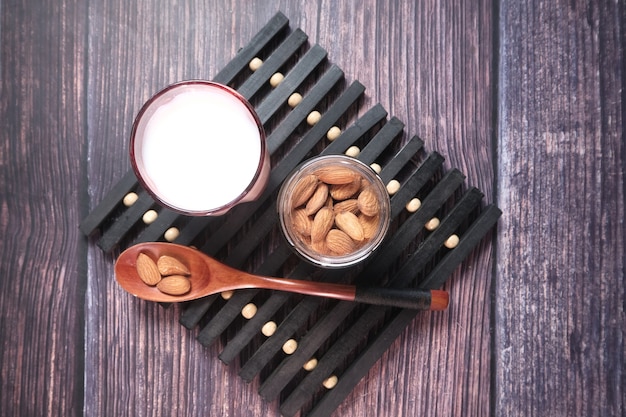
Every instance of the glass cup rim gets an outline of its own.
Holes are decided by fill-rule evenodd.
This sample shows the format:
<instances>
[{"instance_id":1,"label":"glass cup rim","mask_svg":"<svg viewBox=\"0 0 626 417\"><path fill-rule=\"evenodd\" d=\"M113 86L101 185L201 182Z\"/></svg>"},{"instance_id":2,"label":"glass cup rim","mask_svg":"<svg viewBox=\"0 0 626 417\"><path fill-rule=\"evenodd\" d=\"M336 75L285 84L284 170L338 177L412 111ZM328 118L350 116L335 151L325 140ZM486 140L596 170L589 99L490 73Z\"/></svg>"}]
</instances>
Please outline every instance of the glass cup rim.
<instances>
[{"instance_id":1,"label":"glass cup rim","mask_svg":"<svg viewBox=\"0 0 626 417\"><path fill-rule=\"evenodd\" d=\"M180 214L195 216L207 216L220 214L235 206L247 196L260 178L264 167L267 151L266 134L262 123L254 108L246 98L234 89L226 85L212 81L197 79L190 79L172 83L153 94L141 107L134 120L131 130L129 148L131 166L139 182L152 198L162 206ZM246 188L235 198L229 202L220 206L201 210L191 210L180 207L167 201L154 191L147 181L140 165L137 161L135 149L138 140L137 135L143 117L159 99L173 90L188 86L199 86L219 89L229 94L244 106L256 124L259 133L260 147L260 156L256 171Z\"/></svg>"},{"instance_id":2,"label":"glass cup rim","mask_svg":"<svg viewBox=\"0 0 626 417\"><path fill-rule=\"evenodd\" d=\"M331 269L346 268L357 264L364 260L380 247L388 232L390 225L391 210L390 199L385 186L378 174L368 165L357 159L346 155L337 154L313 157L301 163L286 179L281 186L277 200L277 206L280 227L283 236L291 248L303 259L317 266ZM371 182L376 184L380 195L383 199L381 212L384 217L380 219L380 224L377 233L366 245L352 253L340 256L332 256L322 255L311 250L307 250L306 245L297 238L287 223L289 212L291 208L288 204L289 194L295 185L295 180L308 170L313 170L329 162L337 162L351 165L366 175Z\"/></svg>"}]
</instances>

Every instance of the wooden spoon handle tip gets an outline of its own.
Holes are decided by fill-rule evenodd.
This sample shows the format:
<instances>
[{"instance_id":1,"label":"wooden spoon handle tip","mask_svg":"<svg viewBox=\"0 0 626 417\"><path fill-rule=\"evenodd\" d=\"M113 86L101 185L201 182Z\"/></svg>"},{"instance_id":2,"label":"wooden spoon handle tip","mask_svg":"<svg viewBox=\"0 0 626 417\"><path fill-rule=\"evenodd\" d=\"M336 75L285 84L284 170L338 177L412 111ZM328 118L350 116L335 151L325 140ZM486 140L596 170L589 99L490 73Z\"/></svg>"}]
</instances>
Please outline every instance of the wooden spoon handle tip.
<instances>
[{"instance_id":1,"label":"wooden spoon handle tip","mask_svg":"<svg viewBox=\"0 0 626 417\"><path fill-rule=\"evenodd\" d=\"M431 305L429 309L439 311L448 309L449 301L449 294L447 291L439 290L431 290Z\"/></svg>"}]
</instances>

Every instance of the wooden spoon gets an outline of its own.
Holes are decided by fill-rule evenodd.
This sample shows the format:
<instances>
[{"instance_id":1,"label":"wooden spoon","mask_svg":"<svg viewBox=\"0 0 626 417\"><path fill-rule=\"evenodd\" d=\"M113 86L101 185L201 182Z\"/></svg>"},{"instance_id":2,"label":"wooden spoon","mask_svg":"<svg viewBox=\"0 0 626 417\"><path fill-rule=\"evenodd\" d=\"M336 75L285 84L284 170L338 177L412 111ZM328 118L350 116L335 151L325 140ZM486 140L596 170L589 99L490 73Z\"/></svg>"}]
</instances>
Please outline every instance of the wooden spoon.
<instances>
[{"instance_id":1,"label":"wooden spoon","mask_svg":"<svg viewBox=\"0 0 626 417\"><path fill-rule=\"evenodd\" d=\"M197 250L188 247L169 243L154 242L138 244L127 249L119 257L115 265L116 278L121 287L138 298L158 302L180 302L192 300L225 291L249 288L256 288L286 291L308 295L327 297L343 300L406 308L426 310L444 310L448 307L449 297L447 291L411 289L377 288L289 279L258 276L238 270L221 263ZM191 289L183 295L169 295L162 292L157 288L144 283L137 272L137 259L140 253L146 254L156 263L161 256L169 256L175 258L188 268L190 272Z\"/></svg>"}]
</instances>

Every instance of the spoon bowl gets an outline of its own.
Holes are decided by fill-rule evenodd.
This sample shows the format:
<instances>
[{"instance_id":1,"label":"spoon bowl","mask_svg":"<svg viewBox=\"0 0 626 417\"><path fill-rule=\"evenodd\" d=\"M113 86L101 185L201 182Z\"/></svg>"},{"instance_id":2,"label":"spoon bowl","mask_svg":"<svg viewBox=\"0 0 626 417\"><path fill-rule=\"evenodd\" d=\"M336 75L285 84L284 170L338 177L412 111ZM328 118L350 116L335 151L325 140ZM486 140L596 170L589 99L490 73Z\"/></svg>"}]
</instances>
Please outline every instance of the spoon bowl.
<instances>
[{"instance_id":1,"label":"spoon bowl","mask_svg":"<svg viewBox=\"0 0 626 417\"><path fill-rule=\"evenodd\" d=\"M211 271L210 264L202 257L199 252L186 246L162 243L146 243L132 246L121 254L115 264L115 276L120 286L129 293L139 298L156 302L182 302L197 299L211 294L213 286L221 274ZM187 267L190 273L191 289L188 293L181 295L170 295L162 292L155 286L146 285L138 275L136 260L141 252L147 255L156 262L161 256L169 256L178 260ZM230 267L223 265L225 269Z\"/></svg>"},{"instance_id":2,"label":"spoon bowl","mask_svg":"<svg viewBox=\"0 0 626 417\"><path fill-rule=\"evenodd\" d=\"M199 251L189 247L170 243L152 242L134 245L123 252L115 263L115 276L120 286L129 293L139 298L151 301L168 303L189 301L225 291L249 288L260 288L293 292L308 295L327 297L342 300L425 310L444 310L448 307L449 297L447 291L413 289L377 288L301 280L258 276L227 266ZM137 268L137 259L140 254L145 254L155 262L164 255L175 258L189 270L188 278L191 284L191 289L183 295L170 295L162 292L155 286L148 285L140 278Z\"/></svg>"}]
</instances>

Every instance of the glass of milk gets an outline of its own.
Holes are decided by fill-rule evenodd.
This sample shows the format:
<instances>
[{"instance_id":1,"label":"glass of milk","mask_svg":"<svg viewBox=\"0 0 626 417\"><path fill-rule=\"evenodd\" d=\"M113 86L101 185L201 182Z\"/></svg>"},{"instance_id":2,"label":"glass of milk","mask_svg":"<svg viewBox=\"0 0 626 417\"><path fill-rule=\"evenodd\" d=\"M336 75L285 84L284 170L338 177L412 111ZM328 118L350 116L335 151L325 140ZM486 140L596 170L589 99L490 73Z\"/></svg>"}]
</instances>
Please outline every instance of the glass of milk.
<instances>
[{"instance_id":1,"label":"glass of milk","mask_svg":"<svg viewBox=\"0 0 626 417\"><path fill-rule=\"evenodd\" d=\"M137 115L131 131L130 148L131 164L140 182L158 203L179 213L197 216L222 215L238 204L256 199L263 191L269 178L270 162L263 126L253 108L244 97L229 87L213 82L198 80L189 80L170 85L156 94L146 102Z\"/></svg>"}]
</instances>

